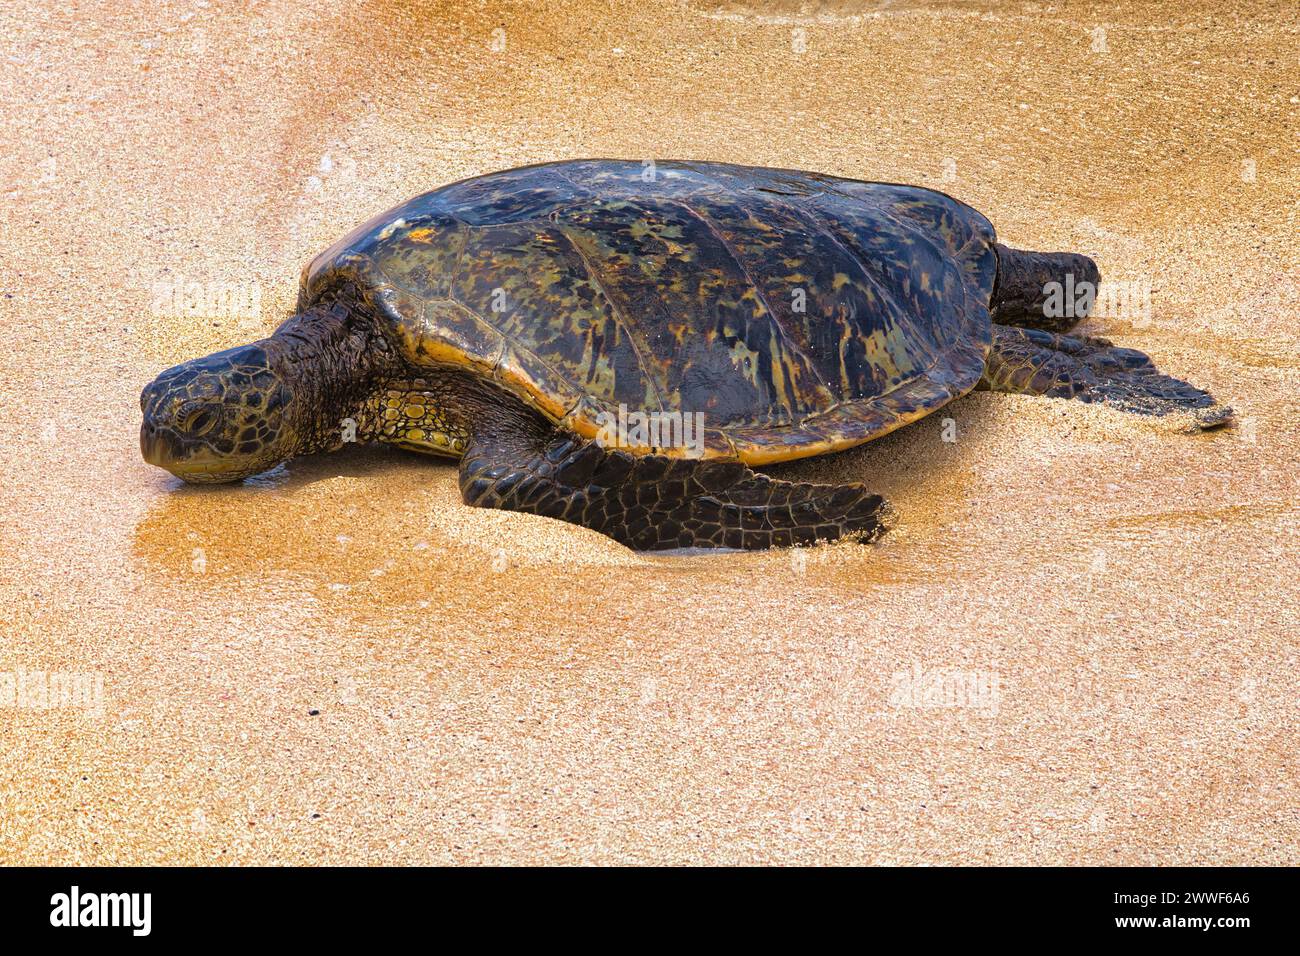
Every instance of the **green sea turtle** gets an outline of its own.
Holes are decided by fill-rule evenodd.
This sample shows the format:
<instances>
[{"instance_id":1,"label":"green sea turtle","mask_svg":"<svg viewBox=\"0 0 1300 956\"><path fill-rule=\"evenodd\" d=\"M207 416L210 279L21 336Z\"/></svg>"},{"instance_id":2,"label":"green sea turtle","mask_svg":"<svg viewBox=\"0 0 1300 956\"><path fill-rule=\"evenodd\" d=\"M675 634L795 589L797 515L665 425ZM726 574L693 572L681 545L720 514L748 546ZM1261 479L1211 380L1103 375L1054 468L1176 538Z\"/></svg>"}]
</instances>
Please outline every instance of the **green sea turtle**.
<instances>
[{"instance_id":1,"label":"green sea turtle","mask_svg":"<svg viewBox=\"0 0 1300 956\"><path fill-rule=\"evenodd\" d=\"M1088 289L1100 279L1096 265L1084 255L1021 252L999 244L986 217L939 191L796 171L709 163L589 160L542 164L472 178L423 194L357 228L310 263L302 277L297 313L267 338L171 368L143 390L141 443L145 459L190 482L226 482L253 475L296 456L373 440L460 459L460 487L466 503L550 516L593 528L637 549L716 547L755 549L871 535L881 530L882 499L859 484L825 485L776 480L750 468L853 447L916 420L977 387L1110 403L1135 412L1192 411L1206 428L1231 416L1204 391L1159 373L1144 354L1099 339L1065 334L1088 308L1048 308L1063 288Z\"/></svg>"}]
</instances>

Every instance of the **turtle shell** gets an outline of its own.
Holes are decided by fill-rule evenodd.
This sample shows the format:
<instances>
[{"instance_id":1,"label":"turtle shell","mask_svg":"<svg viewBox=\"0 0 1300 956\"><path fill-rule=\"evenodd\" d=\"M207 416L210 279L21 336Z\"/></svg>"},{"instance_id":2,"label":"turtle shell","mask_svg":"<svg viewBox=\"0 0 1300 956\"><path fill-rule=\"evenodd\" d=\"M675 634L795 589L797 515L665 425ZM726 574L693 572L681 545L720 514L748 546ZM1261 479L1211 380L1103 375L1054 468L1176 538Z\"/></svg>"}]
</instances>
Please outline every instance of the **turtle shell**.
<instances>
[{"instance_id":1,"label":"turtle shell","mask_svg":"<svg viewBox=\"0 0 1300 956\"><path fill-rule=\"evenodd\" d=\"M980 213L942 193L917 187L857 181L806 172L706 163L587 160L536 165L467 179L417 197L357 228L313 261L304 272L299 309L351 285L389 322L408 359L417 366L454 365L488 376L550 417L589 439L618 411L703 413L707 455L763 464L848 448L917 419L977 385L991 344L989 302L996 274L993 227Z\"/></svg>"}]
</instances>

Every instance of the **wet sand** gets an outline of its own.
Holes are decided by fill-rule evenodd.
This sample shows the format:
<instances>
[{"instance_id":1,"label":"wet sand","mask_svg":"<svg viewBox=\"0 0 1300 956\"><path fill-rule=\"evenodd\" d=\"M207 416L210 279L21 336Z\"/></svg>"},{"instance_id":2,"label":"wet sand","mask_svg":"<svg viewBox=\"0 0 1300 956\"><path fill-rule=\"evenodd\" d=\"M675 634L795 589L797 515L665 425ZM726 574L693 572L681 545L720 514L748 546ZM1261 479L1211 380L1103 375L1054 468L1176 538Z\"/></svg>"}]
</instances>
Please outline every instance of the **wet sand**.
<instances>
[{"instance_id":1,"label":"wet sand","mask_svg":"<svg viewBox=\"0 0 1300 956\"><path fill-rule=\"evenodd\" d=\"M1289 2L829 2L809 13L797 3L436 4L103 6L18 2L0 13L2 315L7 354L0 405L0 863L821 862L888 863L1296 863L1297 479L1297 131L1300 34ZM896 528L877 545L687 558L639 555L581 527L461 506L451 464L375 447L306 459L243 486L192 490L140 461L138 392L163 366L264 335L292 309L300 265L350 226L412 194L463 176L533 161L591 156L695 158L787 166L943 188L987 213L1012 245L1092 252L1107 277L1150 290L1151 313L1089 320L1088 329L1136 348L1236 405L1239 425L1208 434L1071 403L978 393L860 450L776 469L802 478L867 481L897 508ZM30 689L43 675L88 675L92 706L43 706ZM191 308L169 292L177 281L203 293Z\"/></svg>"}]
</instances>

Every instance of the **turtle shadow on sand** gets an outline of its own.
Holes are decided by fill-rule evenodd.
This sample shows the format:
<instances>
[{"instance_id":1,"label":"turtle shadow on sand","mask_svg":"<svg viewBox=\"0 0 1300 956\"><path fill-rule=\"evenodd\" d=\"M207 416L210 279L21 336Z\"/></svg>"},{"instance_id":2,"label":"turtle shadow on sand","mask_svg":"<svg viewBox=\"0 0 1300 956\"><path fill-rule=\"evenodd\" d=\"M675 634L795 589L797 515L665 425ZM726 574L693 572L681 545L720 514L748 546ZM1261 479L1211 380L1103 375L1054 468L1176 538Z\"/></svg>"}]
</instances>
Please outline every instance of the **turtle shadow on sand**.
<instances>
[{"instance_id":1,"label":"turtle shadow on sand","mask_svg":"<svg viewBox=\"0 0 1300 956\"><path fill-rule=\"evenodd\" d=\"M338 567L341 552L355 539L358 549L381 554L387 543L375 517L376 512L402 512L417 505L458 504L454 464L403 450L373 445L361 445L295 459L266 473L232 484L194 486L170 477L158 478L158 493L133 532L133 555L153 568L171 572L192 571L220 579L223 569L261 574ZM427 533L424 523L411 519L409 535L413 540Z\"/></svg>"},{"instance_id":2,"label":"turtle shadow on sand","mask_svg":"<svg viewBox=\"0 0 1300 956\"><path fill-rule=\"evenodd\" d=\"M979 394L956 399L938 414L910 424L871 441L839 453L772 465L763 469L767 474L790 481L808 481L832 483L860 481L868 484L899 510L911 525L915 517L911 510L916 503L933 499L936 490L960 488L972 472L987 436L998 427L999 408Z\"/></svg>"},{"instance_id":3,"label":"turtle shadow on sand","mask_svg":"<svg viewBox=\"0 0 1300 956\"><path fill-rule=\"evenodd\" d=\"M173 478L159 478L160 491L134 532L133 554L156 571L216 584L229 577L299 573L347 579L351 562L363 571L388 559L394 534L410 549L430 535L428 509L461 507L453 462L374 443L295 459L265 474L227 485L192 486ZM909 535L927 535L941 523L944 509L930 503L949 500L967 486L985 433L997 426L998 408L976 396L952 403L945 414L926 419L845 452L771 466L763 471L790 481L869 481L906 517ZM482 521L484 539L491 535L502 516L483 509L464 509L465 531L477 538L473 525ZM581 539L591 533L578 526L555 522L555 533ZM452 561L475 557L476 549L449 541ZM517 546L532 554L525 532ZM440 547L422 554L444 553Z\"/></svg>"}]
</instances>

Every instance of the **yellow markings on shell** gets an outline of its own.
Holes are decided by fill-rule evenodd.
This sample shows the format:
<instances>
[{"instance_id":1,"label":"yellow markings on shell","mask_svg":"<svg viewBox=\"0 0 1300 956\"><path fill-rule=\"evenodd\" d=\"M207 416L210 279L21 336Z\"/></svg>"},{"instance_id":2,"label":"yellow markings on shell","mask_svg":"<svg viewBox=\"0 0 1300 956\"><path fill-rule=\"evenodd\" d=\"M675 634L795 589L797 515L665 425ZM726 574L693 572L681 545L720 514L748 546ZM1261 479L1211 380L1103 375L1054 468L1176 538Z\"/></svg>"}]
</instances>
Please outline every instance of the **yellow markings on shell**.
<instances>
[{"instance_id":1,"label":"yellow markings on shell","mask_svg":"<svg viewBox=\"0 0 1300 956\"><path fill-rule=\"evenodd\" d=\"M482 358L470 356L464 349L433 337L429 337L420 341L419 352L422 357L434 362L452 365L464 363L470 363L478 365L486 365Z\"/></svg>"},{"instance_id":2,"label":"yellow markings on shell","mask_svg":"<svg viewBox=\"0 0 1300 956\"><path fill-rule=\"evenodd\" d=\"M589 391L594 391L600 394L613 394L616 383L616 371L608 356L603 354L599 355L595 354L593 343L589 335L585 344L581 367L589 370L583 377Z\"/></svg>"},{"instance_id":3,"label":"yellow markings on shell","mask_svg":"<svg viewBox=\"0 0 1300 956\"><path fill-rule=\"evenodd\" d=\"M847 320L846 309L842 303L836 306L838 322L836 324L840 330L838 349L840 382L847 391L850 380L848 373L845 354L848 341L853 335L850 324Z\"/></svg>"},{"instance_id":4,"label":"yellow markings on shell","mask_svg":"<svg viewBox=\"0 0 1300 956\"><path fill-rule=\"evenodd\" d=\"M493 377L522 400L553 420L559 421L578 399L564 395L549 386L561 383L571 388L565 379L548 366L535 360L528 366L522 363L518 354L508 344L493 373ZM540 382L535 376L541 376Z\"/></svg>"},{"instance_id":5,"label":"yellow markings on shell","mask_svg":"<svg viewBox=\"0 0 1300 956\"><path fill-rule=\"evenodd\" d=\"M773 391L775 399L782 407L789 408L786 396L788 371L787 363L788 357L785 352L777 326L774 322L770 338L769 353L773 359L771 363L771 374Z\"/></svg>"},{"instance_id":6,"label":"yellow markings on shell","mask_svg":"<svg viewBox=\"0 0 1300 956\"><path fill-rule=\"evenodd\" d=\"M737 340L731 349L731 359L735 368L743 372L751 384L756 388L758 387L758 379L759 365L758 361L759 353L750 349L742 342Z\"/></svg>"},{"instance_id":7,"label":"yellow markings on shell","mask_svg":"<svg viewBox=\"0 0 1300 956\"><path fill-rule=\"evenodd\" d=\"M907 378L916 369L916 363L907 351L904 343L900 341L896 330L892 335L883 330L876 330L863 340L866 357L872 364L892 371L894 377Z\"/></svg>"}]
</instances>

